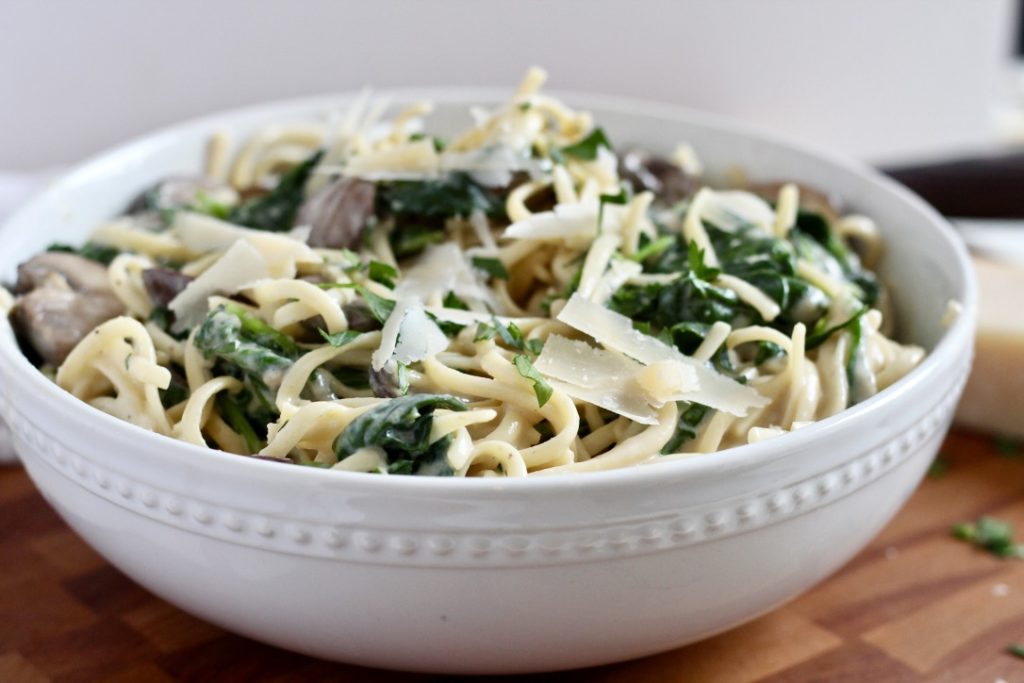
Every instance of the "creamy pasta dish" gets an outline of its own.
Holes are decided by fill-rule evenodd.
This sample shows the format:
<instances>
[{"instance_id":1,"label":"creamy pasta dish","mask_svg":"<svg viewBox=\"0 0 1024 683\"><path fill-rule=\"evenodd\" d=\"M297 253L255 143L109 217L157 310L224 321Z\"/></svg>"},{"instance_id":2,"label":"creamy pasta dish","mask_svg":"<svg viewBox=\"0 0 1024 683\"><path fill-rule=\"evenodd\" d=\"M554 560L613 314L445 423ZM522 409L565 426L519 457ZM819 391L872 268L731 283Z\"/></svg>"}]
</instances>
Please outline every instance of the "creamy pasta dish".
<instances>
[{"instance_id":1,"label":"creamy pasta dish","mask_svg":"<svg viewBox=\"0 0 1024 683\"><path fill-rule=\"evenodd\" d=\"M713 182L705 177L696 151L682 141L671 156L625 147L596 120L539 91L546 75L533 68L506 104L470 110L465 132L443 139L430 133L428 103L414 104L387 118L387 107L367 94L323 124L282 122L236 141L228 130L212 137L203 174L166 178L137 197L120 216L98 227L85 246L56 245L19 266L16 284L0 293L26 355L62 388L101 411L167 436L226 452L298 465L391 475L516 476L601 470L713 452L783 434L844 410L892 384L922 360L924 350L892 341L886 291L871 270L882 246L871 218L841 213L827 195L792 183Z\"/></svg>"}]
</instances>

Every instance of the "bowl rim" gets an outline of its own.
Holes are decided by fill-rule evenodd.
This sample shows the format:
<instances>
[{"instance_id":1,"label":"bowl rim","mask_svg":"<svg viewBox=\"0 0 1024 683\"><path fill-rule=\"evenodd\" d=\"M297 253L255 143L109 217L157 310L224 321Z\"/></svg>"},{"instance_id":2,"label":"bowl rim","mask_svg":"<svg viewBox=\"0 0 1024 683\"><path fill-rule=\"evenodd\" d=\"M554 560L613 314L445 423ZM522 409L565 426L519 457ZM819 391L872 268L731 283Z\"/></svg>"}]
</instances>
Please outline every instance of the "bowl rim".
<instances>
[{"instance_id":1,"label":"bowl rim","mask_svg":"<svg viewBox=\"0 0 1024 683\"><path fill-rule=\"evenodd\" d=\"M428 492L475 495L484 492L564 491L578 488L583 481L592 487L618 486L694 477L714 470L750 467L781 459L817 441L824 441L851 421L864 421L902 401L933 374L955 367L973 338L977 304L977 285L966 248L948 221L916 194L863 162L825 150L794 136L769 130L730 117L648 99L552 89L554 95L583 110L598 109L625 115L661 118L773 144L838 168L873 184L872 192L887 192L915 210L954 257L963 285L962 310L921 364L892 385L859 404L780 437L710 453L595 472L564 473L516 478L382 476L309 467L292 467L206 448L159 434L100 411L63 390L32 366L17 346L7 316L2 316L8 334L0 335L0 360L9 372L20 377L26 387L98 423L140 441L138 451L177 451L192 466L234 467L234 475L271 476L298 484L350 486L376 492ZM104 150L75 165L20 206L0 226L0 238L37 204L49 202L64 187L90 182L95 175L102 176L106 165L117 163L164 138L184 135L203 130L210 133L240 118L319 110L324 113L355 100L358 90L282 99L227 109L173 123ZM457 86L432 88L384 88L374 93L387 98L390 104L425 100L453 105L471 105L503 101L508 96L509 88Z\"/></svg>"}]
</instances>

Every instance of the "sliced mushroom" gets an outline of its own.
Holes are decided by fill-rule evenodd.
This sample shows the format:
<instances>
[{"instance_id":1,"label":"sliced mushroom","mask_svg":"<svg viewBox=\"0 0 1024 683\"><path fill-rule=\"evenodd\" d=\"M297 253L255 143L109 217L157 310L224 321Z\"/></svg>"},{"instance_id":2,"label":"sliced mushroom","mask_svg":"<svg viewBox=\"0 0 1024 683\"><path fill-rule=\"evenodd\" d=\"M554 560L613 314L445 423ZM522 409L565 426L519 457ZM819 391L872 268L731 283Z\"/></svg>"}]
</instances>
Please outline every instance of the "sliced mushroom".
<instances>
[{"instance_id":1,"label":"sliced mushroom","mask_svg":"<svg viewBox=\"0 0 1024 683\"><path fill-rule=\"evenodd\" d=\"M63 252L45 252L34 257L18 266L15 293L23 294L42 287L51 286L78 291L106 291L110 289L106 267L100 263L86 259L75 254Z\"/></svg>"},{"instance_id":2,"label":"sliced mushroom","mask_svg":"<svg viewBox=\"0 0 1024 683\"><path fill-rule=\"evenodd\" d=\"M400 390L397 376L386 367L377 370L371 367L369 371L369 385L375 397L382 398L396 398L402 395Z\"/></svg>"},{"instance_id":3,"label":"sliced mushroom","mask_svg":"<svg viewBox=\"0 0 1024 683\"><path fill-rule=\"evenodd\" d=\"M75 346L98 325L122 313L124 307L112 292L77 292L56 287L42 287L32 291L21 298L12 313L12 320L20 335L27 340L44 361L55 366L60 365Z\"/></svg>"},{"instance_id":4,"label":"sliced mushroom","mask_svg":"<svg viewBox=\"0 0 1024 683\"><path fill-rule=\"evenodd\" d=\"M676 164L669 160L640 150L631 149L623 153L620 158L620 176L631 184L635 192L651 191L658 200L667 204L673 204L692 195L698 187L697 181Z\"/></svg>"},{"instance_id":5,"label":"sliced mushroom","mask_svg":"<svg viewBox=\"0 0 1024 683\"><path fill-rule=\"evenodd\" d=\"M170 269L154 268L143 270L142 275L143 281L152 303L157 306L165 307L195 279L192 277Z\"/></svg>"},{"instance_id":6,"label":"sliced mushroom","mask_svg":"<svg viewBox=\"0 0 1024 683\"><path fill-rule=\"evenodd\" d=\"M370 182L353 178L341 177L306 199L299 209L296 225L304 225L312 228L308 242L311 246L318 247L354 249L358 247L364 230L374 213L375 185Z\"/></svg>"},{"instance_id":7,"label":"sliced mushroom","mask_svg":"<svg viewBox=\"0 0 1024 683\"><path fill-rule=\"evenodd\" d=\"M347 320L349 329L361 332L365 332L377 330L382 328L382 324L375 318L366 304L360 301L354 301L349 303L342 305L342 310Z\"/></svg>"},{"instance_id":8,"label":"sliced mushroom","mask_svg":"<svg viewBox=\"0 0 1024 683\"><path fill-rule=\"evenodd\" d=\"M36 256L19 266L16 290L22 295L11 313L12 320L21 337L28 342L45 362L58 366L79 341L98 325L122 313L124 307L109 285L106 266L74 254L58 252L48 252Z\"/></svg>"}]
</instances>

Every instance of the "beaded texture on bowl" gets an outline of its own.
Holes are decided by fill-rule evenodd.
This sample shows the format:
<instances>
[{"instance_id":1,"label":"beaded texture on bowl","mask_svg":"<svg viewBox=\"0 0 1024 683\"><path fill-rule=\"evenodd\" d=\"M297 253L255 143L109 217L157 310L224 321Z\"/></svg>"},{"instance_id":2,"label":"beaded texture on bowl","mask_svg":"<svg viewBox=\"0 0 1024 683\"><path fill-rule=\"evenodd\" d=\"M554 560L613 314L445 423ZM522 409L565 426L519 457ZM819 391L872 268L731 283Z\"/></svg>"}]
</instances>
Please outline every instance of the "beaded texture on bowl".
<instances>
[{"instance_id":1,"label":"beaded texture on bowl","mask_svg":"<svg viewBox=\"0 0 1024 683\"><path fill-rule=\"evenodd\" d=\"M192 498L137 482L68 450L34 424L0 393L0 414L9 424L22 449L37 455L65 477L107 501L152 519L190 532L276 552L360 562L407 566L542 565L562 564L614 557L627 557L711 541L776 523L833 502L864 486L898 465L920 445L947 427L970 366L962 368L949 390L913 427L891 441L879 443L854 460L784 488L763 491L729 504L666 512L628 524L556 530L522 529L510 535L506 530L444 531L437 533L420 533L367 526L318 524L281 517L271 518Z\"/></svg>"}]
</instances>

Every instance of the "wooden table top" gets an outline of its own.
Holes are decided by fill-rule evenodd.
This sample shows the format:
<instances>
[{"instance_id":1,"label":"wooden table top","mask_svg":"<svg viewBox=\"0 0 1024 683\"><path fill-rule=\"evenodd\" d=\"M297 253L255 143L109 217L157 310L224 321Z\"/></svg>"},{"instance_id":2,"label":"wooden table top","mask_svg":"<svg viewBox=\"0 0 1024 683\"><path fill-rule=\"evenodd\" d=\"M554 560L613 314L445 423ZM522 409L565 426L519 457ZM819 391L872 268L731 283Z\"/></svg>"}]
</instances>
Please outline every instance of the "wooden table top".
<instances>
[{"instance_id":1,"label":"wooden table top","mask_svg":"<svg viewBox=\"0 0 1024 683\"><path fill-rule=\"evenodd\" d=\"M953 433L942 450L949 467L942 477L927 478L910 502L872 544L828 581L777 611L718 637L664 654L621 664L561 674L569 681L803 682L808 681L932 681L965 682L1024 681L1024 661L1006 653L1007 644L1024 640L1024 560L1002 560L951 537L950 525L986 514L1012 521L1024 534L1024 454L1008 454L986 437ZM370 670L311 659L234 636L182 612L146 592L109 565L80 540L44 502L20 468L0 469L0 681L236 681L263 680L429 681L432 677Z\"/></svg>"}]
</instances>

